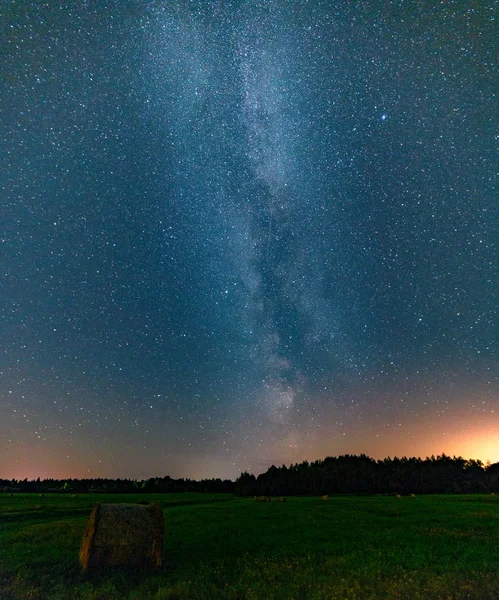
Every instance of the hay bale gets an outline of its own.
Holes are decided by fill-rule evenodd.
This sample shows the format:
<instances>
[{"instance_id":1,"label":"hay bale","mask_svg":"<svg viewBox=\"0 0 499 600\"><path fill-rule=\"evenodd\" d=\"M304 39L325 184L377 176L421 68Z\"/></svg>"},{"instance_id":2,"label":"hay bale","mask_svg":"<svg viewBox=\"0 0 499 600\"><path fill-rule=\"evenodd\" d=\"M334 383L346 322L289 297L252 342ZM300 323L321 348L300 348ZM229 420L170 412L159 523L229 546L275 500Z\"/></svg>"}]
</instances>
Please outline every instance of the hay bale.
<instances>
[{"instance_id":1,"label":"hay bale","mask_svg":"<svg viewBox=\"0 0 499 600\"><path fill-rule=\"evenodd\" d=\"M94 508L88 520L80 551L80 564L84 570L100 567L118 567L143 569L161 567L164 535L164 518L162 508L156 503L144 505L124 504L100 504Z\"/></svg>"},{"instance_id":2,"label":"hay bale","mask_svg":"<svg viewBox=\"0 0 499 600\"><path fill-rule=\"evenodd\" d=\"M327 496L329 495L323 495L322 498L323 501L327 501L329 497Z\"/></svg>"}]
</instances>

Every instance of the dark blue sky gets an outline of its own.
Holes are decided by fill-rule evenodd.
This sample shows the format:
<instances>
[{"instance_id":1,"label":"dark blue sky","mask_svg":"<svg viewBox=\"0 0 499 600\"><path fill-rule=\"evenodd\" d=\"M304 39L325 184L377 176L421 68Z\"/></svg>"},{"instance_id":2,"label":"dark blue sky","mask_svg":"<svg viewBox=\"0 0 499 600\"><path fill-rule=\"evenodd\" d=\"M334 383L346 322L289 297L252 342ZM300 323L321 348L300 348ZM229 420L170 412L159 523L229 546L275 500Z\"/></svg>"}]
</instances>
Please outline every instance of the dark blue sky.
<instances>
[{"instance_id":1,"label":"dark blue sky","mask_svg":"<svg viewBox=\"0 0 499 600\"><path fill-rule=\"evenodd\" d=\"M0 476L236 476L242 469L257 472L275 464L361 451L374 456L449 453L499 461L499 393L497 361L497 123L493 57L496 49L493 6L479 3L284 1L25 2L18 0L2 7L3 81L1 242L2 282Z\"/></svg>"}]
</instances>

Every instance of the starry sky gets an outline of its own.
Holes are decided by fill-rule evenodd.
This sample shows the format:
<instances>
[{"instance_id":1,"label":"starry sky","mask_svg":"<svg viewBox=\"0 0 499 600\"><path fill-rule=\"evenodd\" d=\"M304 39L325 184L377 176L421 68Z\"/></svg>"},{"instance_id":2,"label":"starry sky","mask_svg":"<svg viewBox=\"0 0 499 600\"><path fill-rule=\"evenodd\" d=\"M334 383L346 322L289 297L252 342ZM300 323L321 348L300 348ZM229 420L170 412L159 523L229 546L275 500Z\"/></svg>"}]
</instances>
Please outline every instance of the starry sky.
<instances>
[{"instance_id":1,"label":"starry sky","mask_svg":"<svg viewBox=\"0 0 499 600\"><path fill-rule=\"evenodd\" d=\"M76 0L55 2L9 0L1 8L2 77L0 258L0 477L236 477L243 470L259 473L271 466L347 453L365 453L373 457L453 454L499 462L499 392L497 352L497 130L494 67L496 38L493 3L317 0Z\"/></svg>"}]
</instances>

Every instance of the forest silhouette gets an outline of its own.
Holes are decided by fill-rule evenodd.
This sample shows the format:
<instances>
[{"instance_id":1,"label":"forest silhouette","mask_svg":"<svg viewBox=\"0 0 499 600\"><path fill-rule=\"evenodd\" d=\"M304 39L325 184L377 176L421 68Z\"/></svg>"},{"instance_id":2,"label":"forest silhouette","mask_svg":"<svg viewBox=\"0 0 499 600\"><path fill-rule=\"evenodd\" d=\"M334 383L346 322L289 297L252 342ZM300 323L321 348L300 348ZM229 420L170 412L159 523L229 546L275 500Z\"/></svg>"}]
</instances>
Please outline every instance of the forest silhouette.
<instances>
[{"instance_id":1,"label":"forest silhouette","mask_svg":"<svg viewBox=\"0 0 499 600\"><path fill-rule=\"evenodd\" d=\"M174 479L168 476L151 478L142 480L101 478L83 479L39 479L34 480L0 479L0 491L16 493L34 492L43 493L161 493L176 492L234 493L244 496L260 495L271 496L342 494L362 494L473 493L499 493L499 462L485 465L479 460L445 455L433 456L425 458L386 458L379 461L362 454L330 457L312 462L306 461L288 466L272 466L265 472L257 476L244 472L234 481L217 478L197 481L190 479Z\"/></svg>"}]
</instances>

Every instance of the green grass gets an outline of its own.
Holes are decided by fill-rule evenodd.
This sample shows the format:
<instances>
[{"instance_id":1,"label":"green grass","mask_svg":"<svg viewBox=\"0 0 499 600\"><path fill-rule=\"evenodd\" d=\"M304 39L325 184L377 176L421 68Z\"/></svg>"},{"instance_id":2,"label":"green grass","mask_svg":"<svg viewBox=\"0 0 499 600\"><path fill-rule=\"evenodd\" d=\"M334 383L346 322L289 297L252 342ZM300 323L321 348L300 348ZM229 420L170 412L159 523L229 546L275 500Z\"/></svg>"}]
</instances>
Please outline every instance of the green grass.
<instances>
[{"instance_id":1,"label":"green grass","mask_svg":"<svg viewBox=\"0 0 499 600\"><path fill-rule=\"evenodd\" d=\"M286 503L261 503L228 495L180 494L100 495L81 495L76 499L60 495L17 495L13 498L0 493L0 600L46 599L63 600L194 600L202 599L241 600L308 599L312 600L339 599L357 600L499 599L499 496L425 496L396 498L379 496L353 497L342 496L332 497L326 502L318 498L288 498ZM78 552L86 521L92 507L98 502L137 502L141 500L159 501L164 508L166 525L164 565L159 572L144 574L115 571L93 576L82 575L78 565Z\"/></svg>"}]
</instances>

